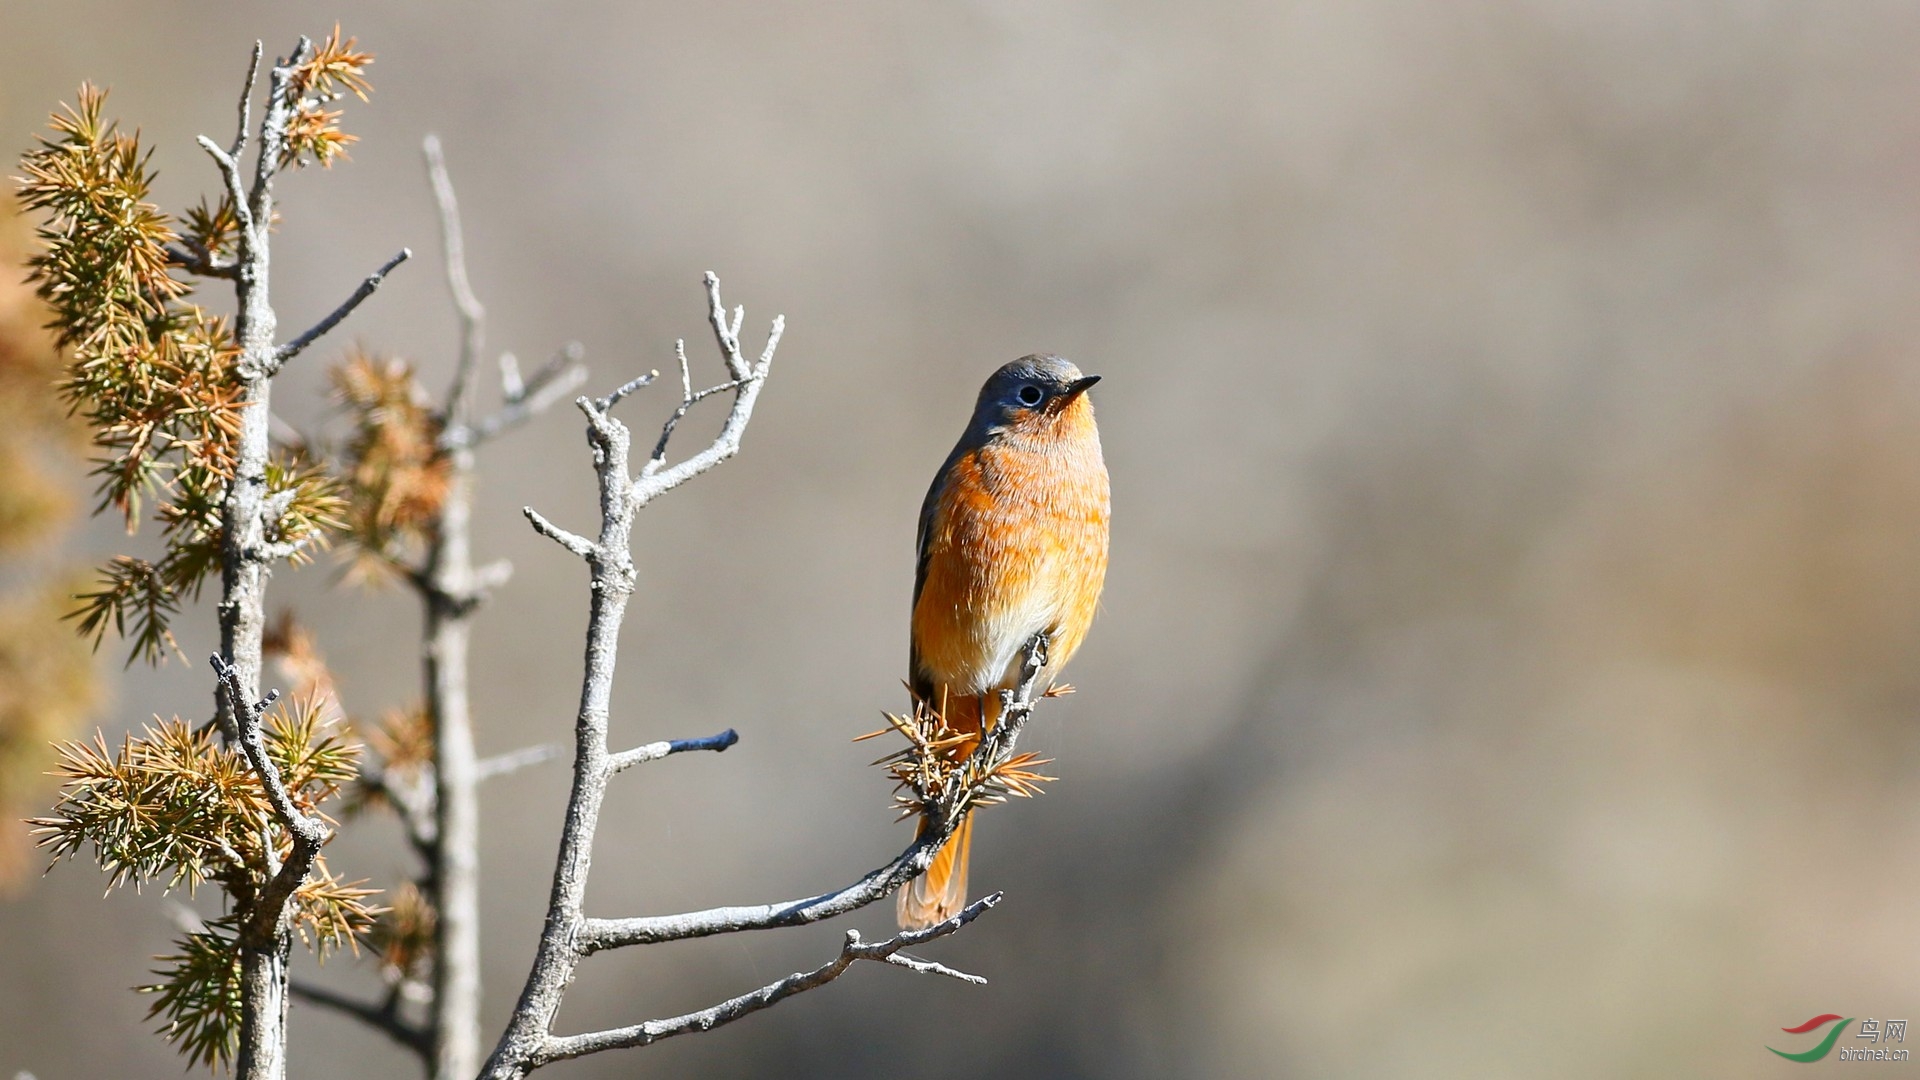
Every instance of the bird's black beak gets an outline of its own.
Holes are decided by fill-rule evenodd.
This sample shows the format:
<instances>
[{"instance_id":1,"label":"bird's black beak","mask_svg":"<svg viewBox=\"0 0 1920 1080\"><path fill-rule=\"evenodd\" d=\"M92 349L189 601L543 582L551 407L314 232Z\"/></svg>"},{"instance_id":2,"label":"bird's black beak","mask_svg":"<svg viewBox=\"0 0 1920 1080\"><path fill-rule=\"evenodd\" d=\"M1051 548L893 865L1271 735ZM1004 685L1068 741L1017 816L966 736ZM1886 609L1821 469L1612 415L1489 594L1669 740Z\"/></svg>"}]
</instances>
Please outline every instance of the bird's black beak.
<instances>
[{"instance_id":1,"label":"bird's black beak","mask_svg":"<svg viewBox=\"0 0 1920 1080\"><path fill-rule=\"evenodd\" d=\"M1073 381L1067 385L1065 398L1070 400L1079 396L1101 380L1101 375L1091 375Z\"/></svg>"}]
</instances>

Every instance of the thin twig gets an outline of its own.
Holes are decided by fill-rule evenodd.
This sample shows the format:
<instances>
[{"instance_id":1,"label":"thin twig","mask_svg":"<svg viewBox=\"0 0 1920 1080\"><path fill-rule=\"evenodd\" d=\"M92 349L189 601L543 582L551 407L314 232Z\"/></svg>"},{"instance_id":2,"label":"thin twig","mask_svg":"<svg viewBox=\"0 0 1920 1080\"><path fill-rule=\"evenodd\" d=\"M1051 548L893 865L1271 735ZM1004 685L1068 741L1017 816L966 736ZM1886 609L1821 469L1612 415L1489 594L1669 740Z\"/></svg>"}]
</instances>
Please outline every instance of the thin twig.
<instances>
[{"instance_id":1,"label":"thin twig","mask_svg":"<svg viewBox=\"0 0 1920 1080\"><path fill-rule=\"evenodd\" d=\"M745 311L737 307L730 318L722 301L717 277L709 271L704 278L709 298L709 318L731 381L695 395L687 371L683 343L677 350L683 373L683 399L681 410L668 419L654 453L633 485L633 502L639 507L738 454L742 438L784 330L784 316L774 318L761 357L750 363L744 359L737 334ZM735 392L734 404L720 432L704 450L670 468L664 467L667 444L674 426L694 402L729 388Z\"/></svg>"},{"instance_id":2,"label":"thin twig","mask_svg":"<svg viewBox=\"0 0 1920 1080\"><path fill-rule=\"evenodd\" d=\"M609 759L610 772L617 773L637 765L687 751L724 751L736 743L740 737L730 728L720 733L703 738L657 741L611 755Z\"/></svg>"},{"instance_id":3,"label":"thin twig","mask_svg":"<svg viewBox=\"0 0 1920 1080\"><path fill-rule=\"evenodd\" d=\"M710 1030L771 1006L784 999L833 981L859 960L887 963L923 973L938 974L981 985L987 980L932 962L900 955L902 949L954 933L997 904L1003 895L997 892L971 904L951 918L920 930L903 932L885 940L871 943L862 941L857 930L849 930L839 954L830 962L809 972L797 973L703 1010L668 1019L648 1021L626 1027L564 1037L550 1037L534 1065L575 1058L606 1050L642 1046L676 1035Z\"/></svg>"},{"instance_id":4,"label":"thin twig","mask_svg":"<svg viewBox=\"0 0 1920 1080\"><path fill-rule=\"evenodd\" d=\"M242 250L241 262L251 261L258 241L252 214L240 174L237 156L239 149L231 152L220 147L204 135L195 140L214 161L222 176L229 198L233 201L239 225L239 240ZM238 145L244 147L244 137Z\"/></svg>"},{"instance_id":5,"label":"thin twig","mask_svg":"<svg viewBox=\"0 0 1920 1080\"><path fill-rule=\"evenodd\" d=\"M592 542L553 523L531 507L523 507L523 512L538 533L554 540L581 558L589 558L596 550Z\"/></svg>"},{"instance_id":6,"label":"thin twig","mask_svg":"<svg viewBox=\"0 0 1920 1080\"><path fill-rule=\"evenodd\" d=\"M233 280L237 278L240 264L236 258L217 258L196 244L191 246L183 245L168 245L165 249L170 262L200 276Z\"/></svg>"},{"instance_id":7,"label":"thin twig","mask_svg":"<svg viewBox=\"0 0 1920 1080\"><path fill-rule=\"evenodd\" d=\"M560 755L561 747L557 744L540 744L504 753L480 760L476 766L476 782L481 782L498 776L507 775L552 760Z\"/></svg>"},{"instance_id":8,"label":"thin twig","mask_svg":"<svg viewBox=\"0 0 1920 1080\"><path fill-rule=\"evenodd\" d=\"M507 392L507 400L517 400L522 397L540 392L542 388L562 375L579 366L584 358L584 347L579 341L570 341L558 350L530 377L518 385L517 389L507 386L503 374L503 387ZM503 364L511 356L503 356ZM518 376L516 367L515 374L516 380Z\"/></svg>"},{"instance_id":9,"label":"thin twig","mask_svg":"<svg viewBox=\"0 0 1920 1080\"><path fill-rule=\"evenodd\" d=\"M620 386L606 396L596 400L596 406L602 412L608 412L625 397L638 390L651 385L658 376L657 370L650 370Z\"/></svg>"},{"instance_id":10,"label":"thin twig","mask_svg":"<svg viewBox=\"0 0 1920 1080\"><path fill-rule=\"evenodd\" d=\"M410 845L422 859L430 864L434 858L439 837L433 787L428 777L419 777L409 784L399 782L392 773L370 762L362 767L359 781L391 805L400 819Z\"/></svg>"},{"instance_id":11,"label":"thin twig","mask_svg":"<svg viewBox=\"0 0 1920 1080\"><path fill-rule=\"evenodd\" d=\"M423 151L438 212L442 236L446 279L461 325L461 341L454 377L444 411L447 427L465 429L475 381L475 370L484 342L486 310L471 288L465 259L463 229L457 200L437 135L428 134L423 142Z\"/></svg>"},{"instance_id":12,"label":"thin twig","mask_svg":"<svg viewBox=\"0 0 1920 1080\"><path fill-rule=\"evenodd\" d=\"M464 445L476 447L544 412L579 388L589 378L585 366L575 365L563 370L558 377L546 382L530 394L511 400L500 409L477 422L459 430L465 433ZM461 445L460 437L454 434L455 429L450 429L441 439L443 449Z\"/></svg>"},{"instance_id":13,"label":"thin twig","mask_svg":"<svg viewBox=\"0 0 1920 1080\"><path fill-rule=\"evenodd\" d=\"M262 723L263 711L279 696L277 691L271 692L263 702L248 702L238 671L217 653L209 658L224 690L236 722L242 751L259 779L273 813L294 841L291 852L255 899L249 931L267 941L277 934L292 896L306 878L332 832L322 820L298 810L265 746Z\"/></svg>"},{"instance_id":14,"label":"thin twig","mask_svg":"<svg viewBox=\"0 0 1920 1080\"><path fill-rule=\"evenodd\" d=\"M431 1041L426 1031L408 1022L398 1014L398 996L390 996L383 1002L378 1004L360 1001L321 986L302 980L293 980L289 987L291 994L311 1004L331 1009L361 1021L392 1038L395 1042L423 1058L430 1056Z\"/></svg>"},{"instance_id":15,"label":"thin twig","mask_svg":"<svg viewBox=\"0 0 1920 1080\"><path fill-rule=\"evenodd\" d=\"M294 340L281 345L275 351L272 365L275 370L308 347L342 321L377 290L388 273L411 257L411 250L403 247L396 255L364 279L352 295L332 312L313 327Z\"/></svg>"},{"instance_id":16,"label":"thin twig","mask_svg":"<svg viewBox=\"0 0 1920 1080\"><path fill-rule=\"evenodd\" d=\"M570 342L560 350L529 379L523 381L512 353L502 353L499 360L504 404L495 412L475 422L447 426L441 435L440 446L444 451L479 446L543 413L583 385L588 377L588 370L581 362L585 349L577 342Z\"/></svg>"},{"instance_id":17,"label":"thin twig","mask_svg":"<svg viewBox=\"0 0 1920 1080\"><path fill-rule=\"evenodd\" d=\"M238 100L236 133L234 141L228 153L236 162L243 153L251 126L250 113L251 100L257 81L257 77L264 54L264 42L256 38L252 52L243 90Z\"/></svg>"}]
</instances>

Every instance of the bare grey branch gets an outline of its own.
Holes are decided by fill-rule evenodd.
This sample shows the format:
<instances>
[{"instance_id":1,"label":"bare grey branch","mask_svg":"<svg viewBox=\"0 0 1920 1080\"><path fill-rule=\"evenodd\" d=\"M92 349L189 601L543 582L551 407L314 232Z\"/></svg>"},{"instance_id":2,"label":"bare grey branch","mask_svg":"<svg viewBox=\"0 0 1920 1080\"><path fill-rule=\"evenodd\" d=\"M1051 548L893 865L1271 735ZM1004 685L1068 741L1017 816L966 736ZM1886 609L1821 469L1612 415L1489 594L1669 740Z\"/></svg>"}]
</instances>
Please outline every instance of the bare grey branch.
<instances>
[{"instance_id":1,"label":"bare grey branch","mask_svg":"<svg viewBox=\"0 0 1920 1080\"><path fill-rule=\"evenodd\" d=\"M540 744L482 759L476 764L475 779L481 782L499 776L506 775L559 757L562 749L558 744Z\"/></svg>"},{"instance_id":2,"label":"bare grey branch","mask_svg":"<svg viewBox=\"0 0 1920 1080\"><path fill-rule=\"evenodd\" d=\"M641 507L660 495L709 470L735 455L784 330L784 317L774 318L765 348L757 361L749 363L742 354L737 333L744 316L744 308L737 308L730 319L720 297L718 277L709 271L704 278L709 296L710 318L731 381L695 394L692 390L682 342L675 351L681 364L683 396L681 407L667 420L656 447L633 486L633 503ZM735 400L720 433L704 450L672 467L665 467L667 445L675 426L693 404L709 395L731 389Z\"/></svg>"},{"instance_id":3,"label":"bare grey branch","mask_svg":"<svg viewBox=\"0 0 1920 1080\"><path fill-rule=\"evenodd\" d=\"M448 430L466 429L475 380L475 370L483 348L486 311L471 288L465 257L463 229L457 200L437 135L430 134L423 140L423 151L437 207L443 243L446 279L461 325L461 341L454 375L444 414Z\"/></svg>"},{"instance_id":4,"label":"bare grey branch","mask_svg":"<svg viewBox=\"0 0 1920 1080\"><path fill-rule=\"evenodd\" d=\"M963 817L974 790L963 786L939 793L930 827L901 857L845 890L790 904L710 911L659 919L589 920L582 910L598 818L611 777L632 766L692 750L724 750L738 739L732 729L703 739L653 742L614 754L607 746L607 722L621 625L636 575L631 553L631 526L639 507L736 454L785 324L775 318L765 348L755 362L745 359L738 337L745 312L724 308L716 276L708 273L709 314L729 379L696 393L682 342L676 348L683 394L639 477L628 475L630 433L610 412L622 396L654 380L653 372L601 399L581 398L600 493L601 529L594 542L560 528L529 508L526 513L536 529L586 559L593 573L580 706L577 714L573 777L546 917L535 957L515 1009L482 1073L483 1080L516 1080L551 1062L617 1048L645 1045L681 1033L708 1030L835 979L856 961L867 960L976 983L983 979L901 951L911 945L954 932L999 901L997 893L969 906L946 922L870 944L851 931L833 961L692 1014L564 1038L552 1034L552 1025L581 960L597 950L630 944L810 922L872 903L924 870ZM697 401L729 390L734 403L719 435L701 452L670 468L664 462L677 423ZM1013 697L1026 700L1034 694L1037 667ZM1030 644L1030 653L1044 652L1042 636ZM1011 737L994 752L1011 753Z\"/></svg>"},{"instance_id":5,"label":"bare grey branch","mask_svg":"<svg viewBox=\"0 0 1920 1080\"><path fill-rule=\"evenodd\" d=\"M403 247L398 253L375 271L366 277L352 295L337 308L308 331L292 341L279 346L275 352L273 361L274 369L292 359L336 326L378 289L388 273L411 257L411 250Z\"/></svg>"},{"instance_id":6,"label":"bare grey branch","mask_svg":"<svg viewBox=\"0 0 1920 1080\"><path fill-rule=\"evenodd\" d=\"M595 548L592 542L553 523L531 507L523 507L523 512L537 532L557 542L584 560L594 554Z\"/></svg>"},{"instance_id":7,"label":"bare grey branch","mask_svg":"<svg viewBox=\"0 0 1920 1080\"><path fill-rule=\"evenodd\" d=\"M879 942L863 942L856 930L849 930L838 957L817 969L795 974L703 1010L668 1019L648 1021L627 1027L565 1037L549 1037L542 1051L529 1064L537 1066L607 1050L646 1045L675 1035L710 1030L771 1006L784 999L833 981L859 960L887 963L916 971L943 975L982 985L986 980L928 961L898 955L902 949L954 933L997 904L1003 895L996 892L966 907L954 917L921 930L904 932Z\"/></svg>"},{"instance_id":8,"label":"bare grey branch","mask_svg":"<svg viewBox=\"0 0 1920 1080\"><path fill-rule=\"evenodd\" d=\"M660 759L675 754L690 751L705 750L723 752L738 741L738 734L730 728L721 733L703 738L680 740L664 740L642 745L610 756L609 761L610 772L617 773L639 764Z\"/></svg>"},{"instance_id":9,"label":"bare grey branch","mask_svg":"<svg viewBox=\"0 0 1920 1080\"><path fill-rule=\"evenodd\" d=\"M395 1042L423 1058L429 1057L431 1043L427 1032L406 1021L399 1013L400 994L391 993L379 1004L356 1000L319 985L295 979L289 986L292 996L318 1006L328 1008L354 1018L389 1036Z\"/></svg>"}]
</instances>

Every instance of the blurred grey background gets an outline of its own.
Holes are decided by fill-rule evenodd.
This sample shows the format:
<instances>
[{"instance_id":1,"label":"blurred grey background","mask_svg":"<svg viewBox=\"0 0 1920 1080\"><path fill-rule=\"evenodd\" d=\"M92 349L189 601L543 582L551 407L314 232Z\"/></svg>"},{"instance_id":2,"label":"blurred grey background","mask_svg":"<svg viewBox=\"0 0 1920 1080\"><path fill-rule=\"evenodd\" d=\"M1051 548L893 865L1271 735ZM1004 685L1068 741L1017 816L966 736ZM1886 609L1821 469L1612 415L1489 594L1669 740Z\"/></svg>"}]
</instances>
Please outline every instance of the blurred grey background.
<instances>
[{"instance_id":1,"label":"blurred grey background","mask_svg":"<svg viewBox=\"0 0 1920 1080\"><path fill-rule=\"evenodd\" d=\"M309 324L400 244L421 256L282 382L275 405L298 424L324 423L323 369L353 340L416 359L442 385L455 339L418 143L431 130L445 139L494 346L533 360L577 338L602 389L669 360L676 335L714 372L698 274L715 269L756 345L776 312L790 327L740 459L646 511L614 723L617 744L738 727L738 748L623 776L603 827L589 907L602 915L776 899L843 884L905 843L860 735L900 702L915 509L988 371L1021 353L1052 349L1107 377L1096 395L1114 490L1113 562L1102 616L1070 675L1082 692L1043 711L1031 737L1062 778L1042 800L988 811L976 845L975 888L1007 890L1001 909L927 953L990 978L984 990L876 966L719 1032L553 1069L553 1076L1032 1078L1791 1075L1762 1045L1815 1012L1898 1018L1920 1011L1919 912L1920 464L1920 9L1909 4L1438 2L794 4L120 4L66 0L0 12L0 131L11 156L85 77L158 149L162 202L180 208L216 183L193 135L228 136L247 49L343 25L378 54L372 105L349 104L352 163L285 181L274 285L284 326ZM159 897L115 894L82 862L0 901L0 1067L48 1079L179 1074L131 987L174 933ZM565 738L577 691L585 592L580 565L524 527L522 504L576 527L592 522L591 479L578 419L563 410L484 453L478 548L518 569L476 633L482 752ZM560 1023L578 1031L701 1006L829 956L841 925L605 955L586 964ZM489 786L484 824L487 1026L497 1031L530 961L565 791L554 764ZM338 591L328 567L277 577L275 598L310 620L360 714L415 694L416 613L405 594ZM293 1022L293 1075L414 1076L409 1060L351 1022L303 1008ZM107 732L160 713L205 714L210 677L178 664L117 675ZM389 883L409 866L394 830L376 821L337 843L335 868ZM94 559L127 544L107 522L75 546ZM210 609L185 625L189 656L214 643ZM366 989L373 975L343 958L320 977ZM636 428L658 419L659 396L633 404ZM891 913L870 909L850 923L877 934Z\"/></svg>"}]
</instances>

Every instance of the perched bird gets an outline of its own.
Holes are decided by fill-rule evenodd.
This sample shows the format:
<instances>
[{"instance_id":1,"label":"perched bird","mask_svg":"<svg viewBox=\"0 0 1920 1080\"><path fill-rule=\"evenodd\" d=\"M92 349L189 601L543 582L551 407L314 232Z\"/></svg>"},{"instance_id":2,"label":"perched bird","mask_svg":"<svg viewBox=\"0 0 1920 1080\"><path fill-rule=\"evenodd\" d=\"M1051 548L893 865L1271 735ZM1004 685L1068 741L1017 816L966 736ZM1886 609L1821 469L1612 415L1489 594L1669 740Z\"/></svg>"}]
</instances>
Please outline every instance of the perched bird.
<instances>
[{"instance_id":1,"label":"perched bird","mask_svg":"<svg viewBox=\"0 0 1920 1080\"><path fill-rule=\"evenodd\" d=\"M921 509L917 540L918 557L911 623L910 685L917 699L941 710L954 732L971 735L955 751L970 752L999 717L999 691L1018 685L1027 642L1044 630L1049 636L1043 685L1075 654L1090 627L1102 588L1108 559L1109 485L1088 390L1097 380L1058 356L1032 355L1000 367L984 384L968 426L934 479ZM897 914L903 929L921 928L955 915L965 904L971 821L969 817L939 851L927 871L899 892Z\"/></svg>"}]
</instances>

